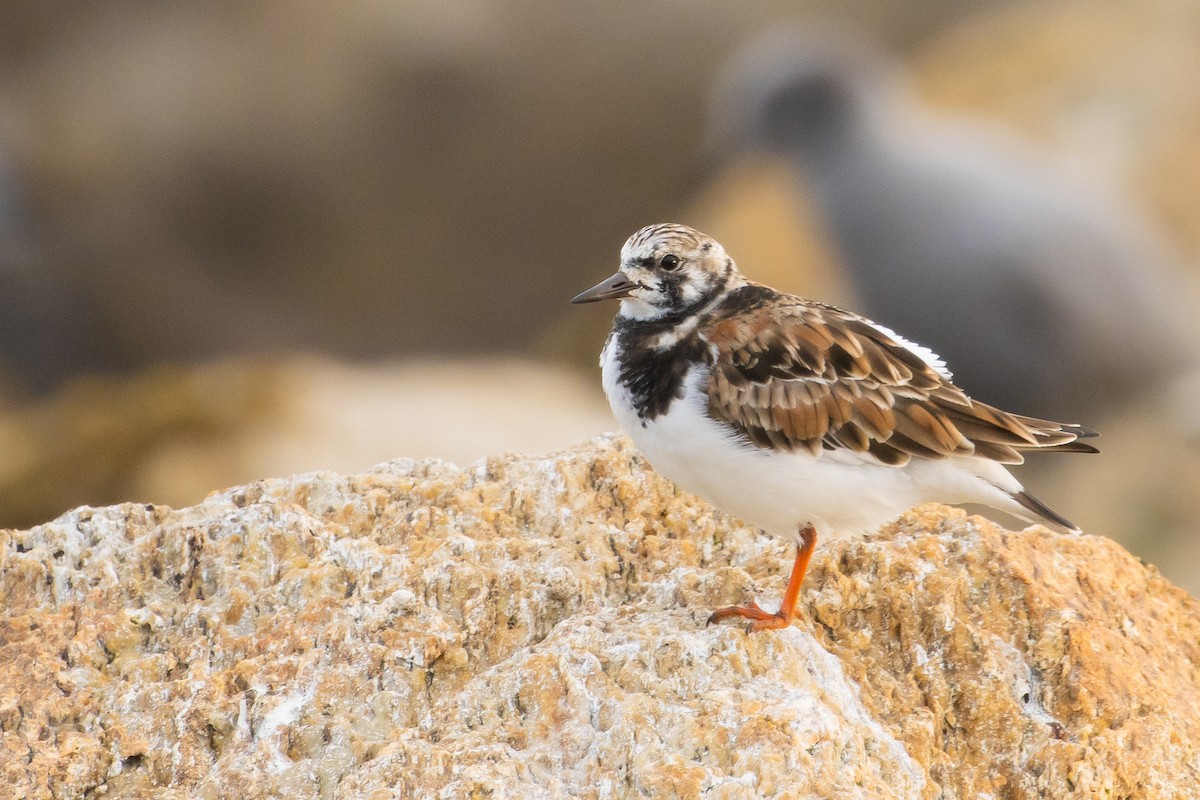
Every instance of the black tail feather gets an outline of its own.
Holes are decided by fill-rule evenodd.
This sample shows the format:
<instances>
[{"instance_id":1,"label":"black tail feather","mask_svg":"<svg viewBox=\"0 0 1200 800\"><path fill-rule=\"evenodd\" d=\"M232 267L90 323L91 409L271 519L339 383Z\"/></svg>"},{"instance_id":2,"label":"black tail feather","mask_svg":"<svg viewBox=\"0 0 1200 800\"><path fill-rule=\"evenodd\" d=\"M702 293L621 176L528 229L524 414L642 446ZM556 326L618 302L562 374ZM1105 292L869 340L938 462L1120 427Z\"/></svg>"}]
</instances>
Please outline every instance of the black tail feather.
<instances>
[{"instance_id":1,"label":"black tail feather","mask_svg":"<svg viewBox=\"0 0 1200 800\"><path fill-rule=\"evenodd\" d=\"M1078 424L1068 424L1063 426L1064 428L1068 428L1080 438L1090 438L1097 437L1100 435L1097 431Z\"/></svg>"},{"instance_id":2,"label":"black tail feather","mask_svg":"<svg viewBox=\"0 0 1200 800\"><path fill-rule=\"evenodd\" d=\"M1053 446L1046 449L1054 452L1077 453L1100 453L1099 449L1092 445L1078 441L1071 442Z\"/></svg>"},{"instance_id":3,"label":"black tail feather","mask_svg":"<svg viewBox=\"0 0 1200 800\"><path fill-rule=\"evenodd\" d=\"M1070 532L1080 532L1077 526L1025 491L1021 491L1010 496L1023 507L1054 526Z\"/></svg>"}]
</instances>

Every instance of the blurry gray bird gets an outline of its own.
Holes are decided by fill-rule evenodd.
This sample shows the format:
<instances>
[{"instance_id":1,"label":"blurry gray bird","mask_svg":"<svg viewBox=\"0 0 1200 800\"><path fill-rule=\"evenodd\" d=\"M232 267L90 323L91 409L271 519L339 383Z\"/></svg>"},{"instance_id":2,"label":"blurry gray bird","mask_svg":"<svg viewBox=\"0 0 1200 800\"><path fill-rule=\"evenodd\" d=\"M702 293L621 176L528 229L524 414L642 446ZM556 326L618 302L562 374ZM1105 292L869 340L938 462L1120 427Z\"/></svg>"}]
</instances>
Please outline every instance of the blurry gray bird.
<instances>
[{"instance_id":1,"label":"blurry gray bird","mask_svg":"<svg viewBox=\"0 0 1200 800\"><path fill-rule=\"evenodd\" d=\"M711 150L721 160L755 150L785 157L808 188L869 316L885 320L956 364L956 383L984 401L1031 414L1081 419L1108 403L1120 404L1195 366L1197 349L1178 287L1170 279L1164 250L1123 208L1076 189L1032 156L960 123L925 118L914 112L891 66L877 53L828 30L776 28L738 54L719 80L712 103Z\"/></svg>"}]
</instances>

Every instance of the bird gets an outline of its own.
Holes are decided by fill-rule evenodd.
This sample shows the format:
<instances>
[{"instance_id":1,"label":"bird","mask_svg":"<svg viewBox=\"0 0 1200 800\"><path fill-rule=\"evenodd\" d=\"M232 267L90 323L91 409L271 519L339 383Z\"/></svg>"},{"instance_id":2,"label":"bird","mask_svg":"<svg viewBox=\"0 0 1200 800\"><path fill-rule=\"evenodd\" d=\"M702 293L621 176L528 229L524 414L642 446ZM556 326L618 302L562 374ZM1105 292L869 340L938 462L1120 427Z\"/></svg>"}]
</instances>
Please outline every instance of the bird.
<instances>
[{"instance_id":1,"label":"bird","mask_svg":"<svg viewBox=\"0 0 1200 800\"><path fill-rule=\"evenodd\" d=\"M1181 260L1151 223L1120 199L1071 175L1055 159L999 129L949 115L937 115L914 100L900 72L876 47L837 29L785 25L767 31L738 51L720 72L712 91L702 160L706 174L737 158L756 153L773 157L813 201L819 227L826 234L865 314L885 319L959 365L959 385L985 401L1044 415L1096 416L1147 402L1147 387L1169 387L1177 375L1200 369L1200 338L1193 324Z\"/></svg>"},{"instance_id":2,"label":"bird","mask_svg":"<svg viewBox=\"0 0 1200 800\"><path fill-rule=\"evenodd\" d=\"M736 617L749 619L752 632L787 627L795 616L800 590L818 536L867 533L922 502L978 503L1060 531L1078 533L1077 527L1027 492L1008 469L1031 451L1094 453L1099 450L1081 440L1097 434L1077 424L1052 422L1007 412L973 399L955 385L945 363L930 350L865 317L834 306L777 291L744 278L720 242L684 224L666 223L643 227L623 244L618 272L570 300L575 304L621 300L600 358L603 388L617 421L656 471L717 507L798 546L780 609L766 612L754 602L713 611L709 624Z\"/></svg>"}]
</instances>

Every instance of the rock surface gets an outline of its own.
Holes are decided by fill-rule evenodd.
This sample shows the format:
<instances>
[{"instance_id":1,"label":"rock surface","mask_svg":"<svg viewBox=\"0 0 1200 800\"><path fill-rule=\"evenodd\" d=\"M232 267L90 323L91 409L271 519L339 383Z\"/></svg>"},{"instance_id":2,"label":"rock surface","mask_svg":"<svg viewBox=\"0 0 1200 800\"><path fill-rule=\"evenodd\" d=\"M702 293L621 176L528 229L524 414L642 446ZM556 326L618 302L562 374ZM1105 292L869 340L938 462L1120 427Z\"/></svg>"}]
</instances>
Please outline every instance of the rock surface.
<instances>
[{"instance_id":1,"label":"rock surface","mask_svg":"<svg viewBox=\"0 0 1200 800\"><path fill-rule=\"evenodd\" d=\"M1057 536L1037 527L1017 534L949 508L924 506L867 539L830 542L819 548L802 597L803 619L786 631L748 635L738 625L703 626L710 608L747 598L778 599L791 558L789 548L719 514L652 474L623 437L598 439L552 458L496 457L464 469L442 462L394 461L356 476L313 474L230 489L183 510L132 505L78 510L29 531L0 531L0 783L20 797L583 798L1180 798L1200 796L1200 604L1105 538Z\"/></svg>"}]
</instances>

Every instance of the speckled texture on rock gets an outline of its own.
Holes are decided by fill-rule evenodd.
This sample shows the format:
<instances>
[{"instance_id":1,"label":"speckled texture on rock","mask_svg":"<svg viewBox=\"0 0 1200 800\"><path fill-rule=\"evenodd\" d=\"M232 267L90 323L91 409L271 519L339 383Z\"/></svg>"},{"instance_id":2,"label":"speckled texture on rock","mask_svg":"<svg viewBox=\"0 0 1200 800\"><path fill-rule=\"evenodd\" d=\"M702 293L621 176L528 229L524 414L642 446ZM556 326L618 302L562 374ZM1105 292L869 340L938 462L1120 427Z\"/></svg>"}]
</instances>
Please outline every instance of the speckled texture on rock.
<instances>
[{"instance_id":1,"label":"speckled texture on rock","mask_svg":"<svg viewBox=\"0 0 1200 800\"><path fill-rule=\"evenodd\" d=\"M183 511L130 505L76 511L29 531L0 531L0 782L21 797L186 797L207 798L642 797L669 798L1179 798L1200 796L1200 606L1104 538L1006 531L952 509L920 508L874 536L820 547L802 597L803 619L789 630L748 636L738 625L703 626L708 610L753 593L771 603L781 591L791 557L788 548L724 517L652 474L624 438L602 438L550 458L495 458L465 469L438 462L395 461L358 476L314 474L227 490Z\"/></svg>"}]
</instances>

